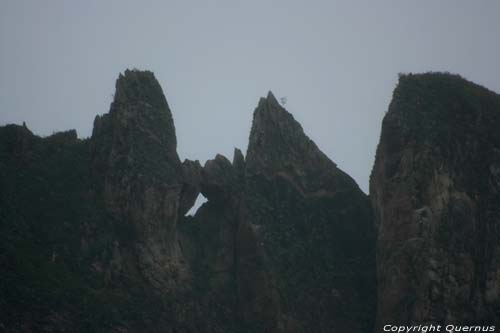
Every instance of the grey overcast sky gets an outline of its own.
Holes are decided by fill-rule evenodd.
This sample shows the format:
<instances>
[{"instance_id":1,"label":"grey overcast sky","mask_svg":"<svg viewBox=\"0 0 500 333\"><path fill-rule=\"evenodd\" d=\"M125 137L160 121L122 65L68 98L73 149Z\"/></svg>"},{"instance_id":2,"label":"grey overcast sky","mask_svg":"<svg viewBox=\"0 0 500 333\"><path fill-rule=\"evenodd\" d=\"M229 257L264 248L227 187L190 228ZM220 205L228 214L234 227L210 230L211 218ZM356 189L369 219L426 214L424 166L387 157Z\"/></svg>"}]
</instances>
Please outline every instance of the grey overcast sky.
<instances>
[{"instance_id":1,"label":"grey overcast sky","mask_svg":"<svg viewBox=\"0 0 500 333\"><path fill-rule=\"evenodd\" d=\"M172 111L176 127L180 157L205 161L220 152L231 159L234 146L246 149L253 111L260 97L272 90L277 98L287 96L287 108L302 125L305 131L329 157L358 182L366 192L383 115L387 109L399 72L451 71L499 93L500 89L500 0L338 1L264 1L260 0L196 1L104 1L0 0L0 124L25 122L36 134L44 136L56 131L76 128L80 137L90 137L94 116L108 111L118 74L127 68L148 69L154 71L163 88Z\"/></svg>"}]
</instances>

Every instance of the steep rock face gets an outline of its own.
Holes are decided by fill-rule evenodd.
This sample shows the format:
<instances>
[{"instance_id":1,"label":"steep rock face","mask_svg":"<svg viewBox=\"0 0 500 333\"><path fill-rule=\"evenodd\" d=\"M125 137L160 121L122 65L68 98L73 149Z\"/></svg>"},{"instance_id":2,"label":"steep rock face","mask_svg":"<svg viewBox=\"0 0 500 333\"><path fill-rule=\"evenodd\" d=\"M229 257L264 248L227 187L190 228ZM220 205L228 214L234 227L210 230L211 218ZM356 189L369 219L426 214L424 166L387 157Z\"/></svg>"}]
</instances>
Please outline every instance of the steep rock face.
<instances>
[{"instance_id":1,"label":"steep rock face","mask_svg":"<svg viewBox=\"0 0 500 333\"><path fill-rule=\"evenodd\" d=\"M369 332L373 321L374 303L374 236L369 201L353 180L324 155L304 133L301 127L287 111L280 106L270 92L266 98L261 99L254 115L246 161L245 176L245 221L246 235L253 233L257 243L254 255L262 269L247 269L249 275L256 274L254 293L261 317L275 317L278 327L287 332L300 331L328 332L333 331ZM261 288L258 282L269 278L272 282L268 295L261 296L257 291ZM270 304L275 304L270 312L264 309ZM251 288L252 284L249 280L247 288Z\"/></svg>"},{"instance_id":2,"label":"steep rock face","mask_svg":"<svg viewBox=\"0 0 500 333\"><path fill-rule=\"evenodd\" d=\"M384 324L473 324L500 325L500 265L499 261L500 249L499 171L500 161L500 96L459 77L445 74L402 75L382 125L382 132L370 183L370 194L374 209L378 234L377 250L378 306L377 326L379 332Z\"/></svg>"},{"instance_id":3,"label":"steep rock face","mask_svg":"<svg viewBox=\"0 0 500 333\"><path fill-rule=\"evenodd\" d=\"M176 225L179 213L186 211L186 203L180 201L183 188L184 170L177 155L175 131L171 113L160 86L152 72L127 71L117 79L115 97L108 114L96 117L91 142L92 165L95 176L100 182L106 207L114 214L115 218L130 225L134 232L135 241L133 245L138 253L140 270L157 288L162 290L176 288L176 284L182 285L182 280L187 278L188 273L182 263L182 259L176 236ZM177 276L179 281L171 277Z\"/></svg>"},{"instance_id":4,"label":"steep rock face","mask_svg":"<svg viewBox=\"0 0 500 333\"><path fill-rule=\"evenodd\" d=\"M0 279L0 327L8 332L70 331L151 332L193 331L201 321L200 309L192 289L190 268L179 246L177 224L180 218L190 207L198 194L201 168L198 162L186 161L181 165L176 152L175 132L171 115L159 84L151 72L127 71L117 79L115 99L108 114L96 118L94 131L91 139L79 140L74 130L42 138L34 135L24 126L11 125L0 128L0 263L4 269Z\"/></svg>"}]
</instances>

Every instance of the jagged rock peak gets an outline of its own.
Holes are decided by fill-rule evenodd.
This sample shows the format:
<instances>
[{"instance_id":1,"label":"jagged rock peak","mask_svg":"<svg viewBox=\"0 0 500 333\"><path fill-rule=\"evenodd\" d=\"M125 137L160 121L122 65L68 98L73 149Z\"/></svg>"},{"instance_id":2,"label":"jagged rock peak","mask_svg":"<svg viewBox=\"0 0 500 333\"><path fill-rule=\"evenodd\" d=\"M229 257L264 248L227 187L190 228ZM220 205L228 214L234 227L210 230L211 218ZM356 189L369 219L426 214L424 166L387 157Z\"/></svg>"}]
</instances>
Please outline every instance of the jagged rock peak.
<instances>
[{"instance_id":1,"label":"jagged rock peak","mask_svg":"<svg viewBox=\"0 0 500 333\"><path fill-rule=\"evenodd\" d=\"M175 128L172 115L164 94L159 83L151 71L146 71L132 70L126 69L123 75L120 73L115 85L116 89L109 113L102 116L96 116L94 124L93 136L103 131L115 130L118 128L138 130L150 135L153 140L158 142L165 146L171 153L175 152L177 143L176 139Z\"/></svg>"},{"instance_id":2,"label":"jagged rock peak","mask_svg":"<svg viewBox=\"0 0 500 333\"><path fill-rule=\"evenodd\" d=\"M280 104L277 100L272 92L273 91L268 91L267 97L266 98L269 104L273 105L277 105L280 106Z\"/></svg>"},{"instance_id":3,"label":"jagged rock peak","mask_svg":"<svg viewBox=\"0 0 500 333\"><path fill-rule=\"evenodd\" d=\"M270 90L266 98L261 98L253 115L253 121L249 141L249 145L247 153L247 159L252 159L254 154L257 150L264 149L267 151L272 149L280 151L284 149L291 144L286 150L291 150L295 149L294 143L301 141L310 141L308 137L305 135L301 126L294 118L292 114L285 110L277 101Z\"/></svg>"},{"instance_id":4,"label":"jagged rock peak","mask_svg":"<svg viewBox=\"0 0 500 333\"><path fill-rule=\"evenodd\" d=\"M164 95L162 89L153 72L149 71L132 70L126 69L123 75L120 73L116 83L116 91L114 97L114 102L131 104L129 103L145 103L157 108L168 108L168 104Z\"/></svg>"},{"instance_id":5,"label":"jagged rock peak","mask_svg":"<svg viewBox=\"0 0 500 333\"><path fill-rule=\"evenodd\" d=\"M262 97L260 98L258 106L256 110L263 110L270 111L274 110L279 111L283 111L293 119L293 116L283 107L281 105L276 98L272 92L273 91L268 91L267 95L266 97Z\"/></svg>"},{"instance_id":6,"label":"jagged rock peak","mask_svg":"<svg viewBox=\"0 0 500 333\"><path fill-rule=\"evenodd\" d=\"M233 157L233 166L235 167L239 166L244 165L245 161L242 151L238 148L235 148L234 150Z\"/></svg>"},{"instance_id":7,"label":"jagged rock peak","mask_svg":"<svg viewBox=\"0 0 500 333\"><path fill-rule=\"evenodd\" d=\"M254 114L245 166L245 186L244 199L241 211L246 223L240 230L243 239L239 244L245 244L245 239L255 239L261 247L253 251L246 250L240 261L242 281L247 281L243 289L246 299L259 295L253 299L253 307L244 308L244 316L250 322L268 322L267 327L284 327L283 332L368 332L372 324L375 290L374 283L374 238L368 198L359 188L352 178L340 170L316 145L304 132L301 126L287 110L281 106L270 91L266 98L261 98ZM353 317L332 316L333 311L342 307L349 310ZM337 295L321 292L317 289L318 281L322 281ZM263 256L261 269L255 269L253 257ZM350 272L343 278L345 282L339 281L335 271ZM305 272L289 272L291 262ZM280 332L280 330L260 327L256 331ZM298 309L306 309L315 315L306 318L303 311ZM314 261L314 274L308 267ZM303 253L316 254L306 259ZM320 308L324 305L330 308L326 311ZM266 298L259 296L266 290Z\"/></svg>"},{"instance_id":8,"label":"jagged rock peak","mask_svg":"<svg viewBox=\"0 0 500 333\"><path fill-rule=\"evenodd\" d=\"M500 284L499 239L500 213L498 209L499 196L500 144L500 96L459 76L445 73L428 73L401 76L382 126L381 136L370 181L370 195L378 233L377 244L378 332L387 323L430 322L441 324L451 322L484 323L499 326L500 295L497 288Z\"/></svg>"},{"instance_id":9,"label":"jagged rock peak","mask_svg":"<svg viewBox=\"0 0 500 333\"><path fill-rule=\"evenodd\" d=\"M236 175L241 182L243 182L244 175L245 169L245 159L240 149L236 148L235 147L234 151L232 164L235 171Z\"/></svg>"},{"instance_id":10,"label":"jagged rock peak","mask_svg":"<svg viewBox=\"0 0 500 333\"><path fill-rule=\"evenodd\" d=\"M118 165L142 174L152 179L158 177L171 183L179 182L182 177L181 164L176 151L177 141L172 115L162 90L153 73L149 71L126 70L124 74L120 74L116 82L116 90L115 97L108 114L96 117L92 137L92 148L94 160L97 164L103 163L108 164L107 169L115 169Z\"/></svg>"},{"instance_id":11,"label":"jagged rock peak","mask_svg":"<svg viewBox=\"0 0 500 333\"><path fill-rule=\"evenodd\" d=\"M279 104L273 94L269 92L266 98L261 98L253 116L253 120L246 157L246 175L264 174L269 177L276 173L287 174L290 179L296 179L299 187L305 192L316 191L325 187L343 187L352 188L352 184L357 188L355 182L346 174L337 168L336 164L328 158L304 132L302 127L286 109Z\"/></svg>"}]
</instances>

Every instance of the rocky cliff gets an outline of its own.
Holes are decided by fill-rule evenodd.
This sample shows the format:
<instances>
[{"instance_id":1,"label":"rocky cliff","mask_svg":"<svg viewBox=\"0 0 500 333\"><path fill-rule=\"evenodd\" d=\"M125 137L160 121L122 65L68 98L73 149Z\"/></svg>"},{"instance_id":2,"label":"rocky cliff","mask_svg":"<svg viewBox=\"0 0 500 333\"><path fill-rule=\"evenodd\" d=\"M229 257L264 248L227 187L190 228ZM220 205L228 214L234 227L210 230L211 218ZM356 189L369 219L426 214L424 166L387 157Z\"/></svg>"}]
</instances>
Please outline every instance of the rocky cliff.
<instances>
[{"instance_id":1,"label":"rocky cliff","mask_svg":"<svg viewBox=\"0 0 500 333\"><path fill-rule=\"evenodd\" d=\"M286 332L298 331L303 332L368 332L371 326L374 301L374 235L368 198L358 187L354 181L321 152L315 144L305 135L301 126L276 100L270 92L266 99L261 99L254 115L247 154L245 173L246 183L245 194L246 222L254 230L263 254L263 267L274 283L272 287L279 296L272 299L279 303Z\"/></svg>"},{"instance_id":2,"label":"rocky cliff","mask_svg":"<svg viewBox=\"0 0 500 333\"><path fill-rule=\"evenodd\" d=\"M254 332L331 332L347 330L351 332L370 332L373 324L375 299L374 232L369 201L352 179L327 158L305 134L292 115L280 106L270 92L267 97L261 99L255 111L246 160L237 148L232 162L220 155L206 162L200 173L200 191L208 200L195 215L181 226L186 233L194 233L196 237L184 237L183 247L193 249L190 257L191 267L199 270L194 274L205 292L204 299L214 314L209 323L222 327L236 321L231 329Z\"/></svg>"},{"instance_id":3,"label":"rocky cliff","mask_svg":"<svg viewBox=\"0 0 500 333\"><path fill-rule=\"evenodd\" d=\"M500 204L500 167L500 96L488 90L454 75L432 73L419 75L404 75L400 79L388 111L383 120L381 137L370 182L370 192L378 232L377 249L378 300L377 332L386 324L474 324L499 325L500 313Z\"/></svg>"},{"instance_id":4,"label":"rocky cliff","mask_svg":"<svg viewBox=\"0 0 500 333\"><path fill-rule=\"evenodd\" d=\"M1 225L0 260L3 270L0 280L0 327L7 332L57 331L164 332L327 332L335 331L369 332L374 318L374 236L369 201L350 177L337 168L303 132L302 128L271 94L261 100L255 112L246 159L237 148L232 162L220 155L202 165L197 161L180 161L176 151L176 139L173 118L165 97L153 73L133 70L119 76L109 113L96 117L91 139L79 140L73 130L40 139L23 126L10 125L0 128L0 211ZM185 216L200 192L209 200L192 216Z\"/></svg>"},{"instance_id":5,"label":"rocky cliff","mask_svg":"<svg viewBox=\"0 0 500 333\"><path fill-rule=\"evenodd\" d=\"M231 160L219 154L204 164L178 158L173 114L153 73L127 69L116 81L116 91L109 113L96 117L91 138L79 140L75 131L62 132L41 139L24 126L8 125L0 129L0 332L318 332L381 333L383 325L455 324L500 325L500 131L500 96L457 76L437 73L401 76L382 126L382 132L370 181L370 198L309 139L298 122L276 100L270 92L255 108L246 156L237 148ZM185 216L200 194L208 199L193 216Z\"/></svg>"}]
</instances>

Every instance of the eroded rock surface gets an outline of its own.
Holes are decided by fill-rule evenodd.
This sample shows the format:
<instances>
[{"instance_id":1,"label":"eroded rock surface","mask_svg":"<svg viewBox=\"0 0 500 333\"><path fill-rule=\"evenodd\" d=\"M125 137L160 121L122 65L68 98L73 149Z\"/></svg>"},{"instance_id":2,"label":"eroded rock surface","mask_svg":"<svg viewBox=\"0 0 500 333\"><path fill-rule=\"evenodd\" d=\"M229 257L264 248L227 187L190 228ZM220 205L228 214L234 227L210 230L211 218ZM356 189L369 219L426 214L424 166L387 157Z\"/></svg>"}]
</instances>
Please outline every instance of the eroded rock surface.
<instances>
[{"instance_id":1,"label":"eroded rock surface","mask_svg":"<svg viewBox=\"0 0 500 333\"><path fill-rule=\"evenodd\" d=\"M374 209L377 228L378 313L377 322L378 332L384 324L419 324L423 323L469 325L474 324L499 325L500 311L499 276L500 226L498 167L500 163L500 96L455 75L442 74L402 75L382 125L382 132L370 183L370 194Z\"/></svg>"}]
</instances>

